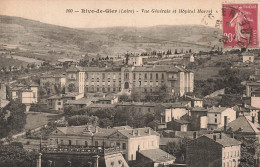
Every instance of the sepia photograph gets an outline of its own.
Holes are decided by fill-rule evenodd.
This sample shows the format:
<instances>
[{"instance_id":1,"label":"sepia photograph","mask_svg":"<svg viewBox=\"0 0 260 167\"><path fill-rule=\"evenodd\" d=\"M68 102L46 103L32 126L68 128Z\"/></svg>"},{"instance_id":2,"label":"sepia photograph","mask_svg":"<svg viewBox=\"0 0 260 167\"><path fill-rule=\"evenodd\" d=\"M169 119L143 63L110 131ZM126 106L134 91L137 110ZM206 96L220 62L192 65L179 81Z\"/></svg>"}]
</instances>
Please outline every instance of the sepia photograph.
<instances>
[{"instance_id":1,"label":"sepia photograph","mask_svg":"<svg viewBox=\"0 0 260 167\"><path fill-rule=\"evenodd\" d=\"M260 0L123 0L0 0L0 167L260 167L260 82L259 11Z\"/></svg>"}]
</instances>

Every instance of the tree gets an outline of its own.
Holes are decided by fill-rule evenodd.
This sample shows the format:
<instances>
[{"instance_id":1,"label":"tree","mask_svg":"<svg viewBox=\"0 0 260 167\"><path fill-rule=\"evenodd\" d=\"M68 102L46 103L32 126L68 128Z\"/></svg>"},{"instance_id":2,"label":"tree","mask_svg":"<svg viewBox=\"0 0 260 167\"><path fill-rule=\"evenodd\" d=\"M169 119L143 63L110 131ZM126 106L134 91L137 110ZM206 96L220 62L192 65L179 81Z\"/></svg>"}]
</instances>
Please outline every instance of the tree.
<instances>
[{"instance_id":1,"label":"tree","mask_svg":"<svg viewBox=\"0 0 260 167\"><path fill-rule=\"evenodd\" d=\"M74 115L76 116L72 116L67 118L68 122L69 127L70 126L74 126L85 125L90 124L94 126L98 125L98 117L94 116L82 115Z\"/></svg>"},{"instance_id":2,"label":"tree","mask_svg":"<svg viewBox=\"0 0 260 167\"><path fill-rule=\"evenodd\" d=\"M75 84L71 83L68 85L68 91L70 92L74 92L76 88Z\"/></svg>"},{"instance_id":3,"label":"tree","mask_svg":"<svg viewBox=\"0 0 260 167\"><path fill-rule=\"evenodd\" d=\"M36 160L37 156L36 152L29 152L18 146L12 145L1 145L0 148L0 166L5 167L35 167L36 165Z\"/></svg>"}]
</instances>

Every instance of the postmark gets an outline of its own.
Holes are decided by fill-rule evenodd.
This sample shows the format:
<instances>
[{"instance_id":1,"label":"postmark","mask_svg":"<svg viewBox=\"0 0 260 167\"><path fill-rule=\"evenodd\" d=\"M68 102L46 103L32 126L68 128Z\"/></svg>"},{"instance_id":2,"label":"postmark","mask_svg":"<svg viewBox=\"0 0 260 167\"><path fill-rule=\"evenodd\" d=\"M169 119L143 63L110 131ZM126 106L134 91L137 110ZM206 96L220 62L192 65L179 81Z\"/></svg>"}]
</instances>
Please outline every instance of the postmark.
<instances>
[{"instance_id":1,"label":"postmark","mask_svg":"<svg viewBox=\"0 0 260 167\"><path fill-rule=\"evenodd\" d=\"M223 47L254 47L258 46L258 26L257 28L258 22L257 18L258 12L258 4L224 4L222 5L223 37Z\"/></svg>"}]
</instances>

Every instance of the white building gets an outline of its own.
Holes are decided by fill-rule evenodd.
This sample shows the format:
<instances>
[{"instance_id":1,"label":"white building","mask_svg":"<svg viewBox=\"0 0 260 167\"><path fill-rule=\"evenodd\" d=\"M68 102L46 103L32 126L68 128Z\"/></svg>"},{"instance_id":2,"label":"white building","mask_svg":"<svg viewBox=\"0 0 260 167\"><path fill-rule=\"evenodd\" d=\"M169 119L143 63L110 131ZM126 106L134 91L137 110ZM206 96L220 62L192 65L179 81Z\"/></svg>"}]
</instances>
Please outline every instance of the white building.
<instances>
[{"instance_id":1,"label":"white building","mask_svg":"<svg viewBox=\"0 0 260 167\"><path fill-rule=\"evenodd\" d=\"M232 121L236 119L236 111L231 108L221 107L220 106L218 107L213 106L208 112L207 114L208 120L208 129L213 130L222 127Z\"/></svg>"}]
</instances>

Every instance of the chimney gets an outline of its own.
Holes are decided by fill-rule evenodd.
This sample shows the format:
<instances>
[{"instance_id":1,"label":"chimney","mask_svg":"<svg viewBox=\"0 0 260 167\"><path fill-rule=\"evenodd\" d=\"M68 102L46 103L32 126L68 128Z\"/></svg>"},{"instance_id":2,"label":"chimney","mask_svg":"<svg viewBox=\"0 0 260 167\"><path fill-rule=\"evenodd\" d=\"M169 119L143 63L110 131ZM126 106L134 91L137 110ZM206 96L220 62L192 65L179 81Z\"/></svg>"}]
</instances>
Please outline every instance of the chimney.
<instances>
[{"instance_id":1,"label":"chimney","mask_svg":"<svg viewBox=\"0 0 260 167\"><path fill-rule=\"evenodd\" d=\"M234 138L234 133L232 131L231 136L231 138Z\"/></svg>"},{"instance_id":2,"label":"chimney","mask_svg":"<svg viewBox=\"0 0 260 167\"><path fill-rule=\"evenodd\" d=\"M135 132L136 131L132 130L132 135L135 136Z\"/></svg>"},{"instance_id":3,"label":"chimney","mask_svg":"<svg viewBox=\"0 0 260 167\"><path fill-rule=\"evenodd\" d=\"M193 132L193 139L196 139L197 137L197 136L196 132Z\"/></svg>"},{"instance_id":4,"label":"chimney","mask_svg":"<svg viewBox=\"0 0 260 167\"><path fill-rule=\"evenodd\" d=\"M151 135L151 131L149 127L148 130L148 135Z\"/></svg>"},{"instance_id":5,"label":"chimney","mask_svg":"<svg viewBox=\"0 0 260 167\"><path fill-rule=\"evenodd\" d=\"M226 129L227 127L227 116L224 116L224 131L228 130Z\"/></svg>"},{"instance_id":6,"label":"chimney","mask_svg":"<svg viewBox=\"0 0 260 167\"><path fill-rule=\"evenodd\" d=\"M222 139L222 133L220 131L219 139Z\"/></svg>"},{"instance_id":7,"label":"chimney","mask_svg":"<svg viewBox=\"0 0 260 167\"><path fill-rule=\"evenodd\" d=\"M215 142L217 138L216 135L213 135L213 138Z\"/></svg>"},{"instance_id":8,"label":"chimney","mask_svg":"<svg viewBox=\"0 0 260 167\"><path fill-rule=\"evenodd\" d=\"M137 130L137 135L140 136L140 130Z\"/></svg>"},{"instance_id":9,"label":"chimney","mask_svg":"<svg viewBox=\"0 0 260 167\"><path fill-rule=\"evenodd\" d=\"M252 116L252 123L255 123L255 118L256 117Z\"/></svg>"}]
</instances>

